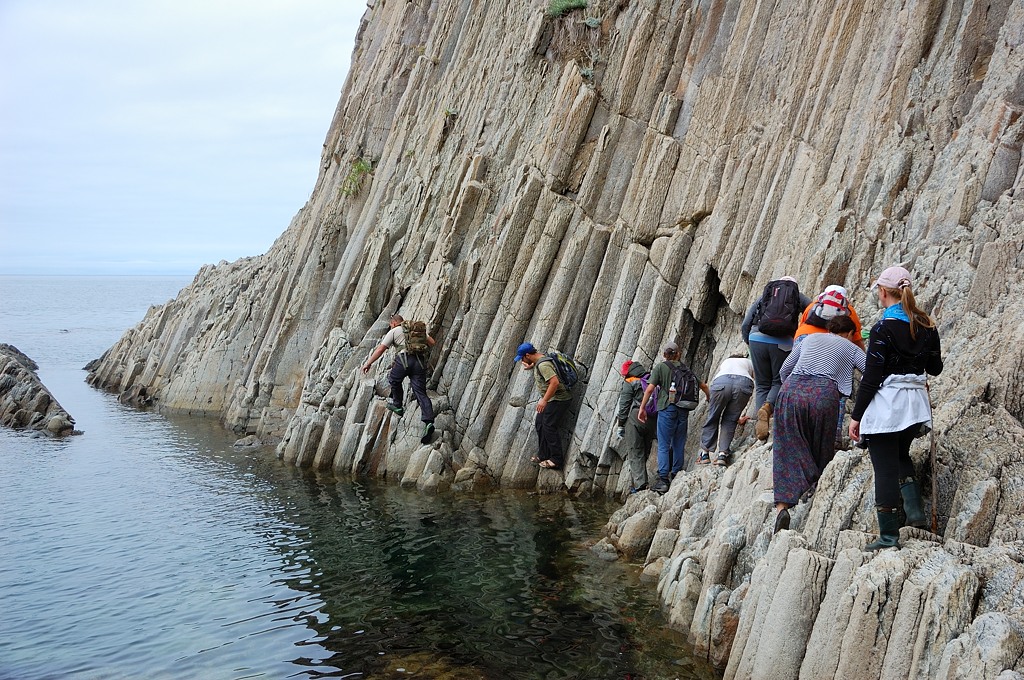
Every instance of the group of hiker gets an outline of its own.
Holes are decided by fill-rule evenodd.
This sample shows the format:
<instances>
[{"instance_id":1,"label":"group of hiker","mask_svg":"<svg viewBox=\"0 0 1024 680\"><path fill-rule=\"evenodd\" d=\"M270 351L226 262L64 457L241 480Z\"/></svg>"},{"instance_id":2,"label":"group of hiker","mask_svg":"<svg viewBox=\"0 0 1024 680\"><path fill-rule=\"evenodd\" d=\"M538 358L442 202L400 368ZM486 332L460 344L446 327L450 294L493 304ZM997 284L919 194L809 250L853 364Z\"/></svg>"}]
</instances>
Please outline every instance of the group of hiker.
<instances>
[{"instance_id":1,"label":"group of hiker","mask_svg":"<svg viewBox=\"0 0 1024 680\"><path fill-rule=\"evenodd\" d=\"M879 537L865 547L869 550L897 546L900 526L899 510L903 508L907 525L924 528L927 524L910 452L913 439L929 432L932 424L927 375L939 375L943 367L939 337L934 320L917 306L910 272L901 266L887 267L870 286L883 315L869 330L866 352L859 318L848 302L846 289L832 285L804 309L787 354L771 386L758 413L758 425L773 419L773 492L776 509L775 532L790 527L789 508L814 493L818 481L847 434L851 442L867 447L874 472L874 488ZM842 427L846 401L853 394L855 369L862 374L846 434ZM750 324L751 352L754 356L755 333L763 334L764 324Z\"/></svg>"},{"instance_id":2,"label":"group of hiker","mask_svg":"<svg viewBox=\"0 0 1024 680\"><path fill-rule=\"evenodd\" d=\"M708 385L694 374L675 341L663 346L662 360L649 370L638 361L627 360L620 367L622 382L616 407L614 441L632 477L631 491L666 492L683 466L690 411L698 407L700 391L708 401L696 464L727 466L732 462L732 444L737 429L751 418L743 413L754 395L755 437L763 442L772 437L775 532L789 527L789 508L813 494L823 471L848 438L868 450L874 471L875 500L880 536L866 548L873 550L897 545L901 506L910 525L922 527L926 524L910 451L912 441L932 428L926 375L939 375L943 366L936 322L916 305L910 272L901 266L886 268L870 286L883 314L866 335L845 287L831 284L812 300L801 293L796 279L787 275L768 283L747 310L740 329L748 351L735 352L721 362ZM565 462L562 424L573 400L572 389L580 374L573 359L557 351L541 352L529 341L519 345L513 362L532 372L539 397L534 418L539 448L531 460L543 469L559 470ZM362 368L365 374L389 347L399 350L389 375L392 392L387 408L402 415L402 380L408 376L424 422L424 443L434 431L432 406L426 392L427 352L434 342L422 322L407 322L397 315L391 318L390 329ZM647 458L653 441L657 440L657 479L648 483ZM862 374L847 429L843 429L846 401L854 393L854 371Z\"/></svg>"}]
</instances>

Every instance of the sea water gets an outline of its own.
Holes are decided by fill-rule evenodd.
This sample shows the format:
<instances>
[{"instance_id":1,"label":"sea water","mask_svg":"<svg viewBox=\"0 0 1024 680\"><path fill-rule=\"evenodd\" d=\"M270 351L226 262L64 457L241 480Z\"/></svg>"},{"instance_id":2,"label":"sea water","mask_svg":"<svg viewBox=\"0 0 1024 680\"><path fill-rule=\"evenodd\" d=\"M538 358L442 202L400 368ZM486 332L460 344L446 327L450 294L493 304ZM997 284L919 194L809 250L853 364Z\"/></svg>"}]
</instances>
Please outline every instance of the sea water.
<instances>
[{"instance_id":1,"label":"sea water","mask_svg":"<svg viewBox=\"0 0 1024 680\"><path fill-rule=\"evenodd\" d=\"M369 479L336 478L283 465L270 449L240 450L216 422L136 410L85 384L83 365L102 354L153 305L169 301L191 279L184 277L6 277L0 277L0 342L15 345L39 364L39 376L85 434L58 440L0 428L0 678L275 678L298 677L389 678L705 678L714 673L689 657L684 636L665 627L652 582L640 582L638 566L601 562L588 549L614 507L602 502L507 492L427 496Z\"/></svg>"}]
</instances>

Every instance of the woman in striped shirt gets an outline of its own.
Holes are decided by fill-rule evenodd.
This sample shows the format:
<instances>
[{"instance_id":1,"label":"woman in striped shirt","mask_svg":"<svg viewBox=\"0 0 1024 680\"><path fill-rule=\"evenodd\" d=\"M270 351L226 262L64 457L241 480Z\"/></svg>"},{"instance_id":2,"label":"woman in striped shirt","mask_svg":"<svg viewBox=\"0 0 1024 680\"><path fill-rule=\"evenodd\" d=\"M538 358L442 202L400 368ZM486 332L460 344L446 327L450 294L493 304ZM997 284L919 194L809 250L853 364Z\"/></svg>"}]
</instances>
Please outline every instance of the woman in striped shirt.
<instances>
[{"instance_id":1,"label":"woman in striped shirt","mask_svg":"<svg viewBox=\"0 0 1024 680\"><path fill-rule=\"evenodd\" d=\"M773 488L777 514L775 532L789 527L789 509L818 481L824 468L833 459L836 428L841 397L848 397L852 393L854 368L865 371L866 353L854 344L856 325L849 316L837 316L828 322L828 333L810 334L796 345L779 372L783 382L777 403L773 444Z\"/></svg>"}]
</instances>

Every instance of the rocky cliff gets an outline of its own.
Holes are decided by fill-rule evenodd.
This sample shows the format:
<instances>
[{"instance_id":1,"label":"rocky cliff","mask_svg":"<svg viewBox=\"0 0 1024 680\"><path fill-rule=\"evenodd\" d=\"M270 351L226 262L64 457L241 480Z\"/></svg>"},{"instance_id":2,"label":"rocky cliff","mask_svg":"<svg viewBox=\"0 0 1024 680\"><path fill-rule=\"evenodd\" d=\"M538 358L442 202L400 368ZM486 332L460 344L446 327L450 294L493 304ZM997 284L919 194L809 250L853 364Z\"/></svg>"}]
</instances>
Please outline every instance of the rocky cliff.
<instances>
[{"instance_id":1,"label":"rocky cliff","mask_svg":"<svg viewBox=\"0 0 1024 680\"><path fill-rule=\"evenodd\" d=\"M680 478L666 497L635 495L609 525L608 546L648 563L674 619L732 677L991 677L1024 671L1024 474L1024 206L1020 201L1024 98L1024 2L915 0L820 3L761 0L591 0L586 7L551 17L547 0L507 3L466 0L370 0L311 198L271 249L260 257L205 267L175 301L153 311L106 354L89 378L96 386L154 397L163 409L216 416L237 432L280 441L280 456L297 465L387 477L424 490L499 486L620 494L629 486L607 444L620 363L629 357L651 362L664 340L675 339L700 375L740 346L740 317L766 280L791 273L810 294L831 283L845 284L867 321L872 302L863 287L885 266L901 262L913 272L918 300L939 320L947 369L932 385L939 434L935 469L916 451L928 487L934 474L941 536L906 536L907 550L863 555L861 530L872 531L870 467L856 451L840 455L809 507L794 514L794 531L770 537L767 448L748 448L729 472L703 470ZM528 462L534 446L531 377L511 367L515 346L525 339L574 354L590 366L590 380L579 392L566 471L540 471ZM427 320L437 339L430 382L441 438L422 447L414 401L400 420L378 398L386 363L373 381L357 371L396 313Z\"/></svg>"},{"instance_id":2,"label":"rocky cliff","mask_svg":"<svg viewBox=\"0 0 1024 680\"><path fill-rule=\"evenodd\" d=\"M8 344L0 344L0 424L15 429L26 429L52 436L61 436L81 433L74 430L75 421L41 382L37 373L38 365L18 349Z\"/></svg>"}]
</instances>

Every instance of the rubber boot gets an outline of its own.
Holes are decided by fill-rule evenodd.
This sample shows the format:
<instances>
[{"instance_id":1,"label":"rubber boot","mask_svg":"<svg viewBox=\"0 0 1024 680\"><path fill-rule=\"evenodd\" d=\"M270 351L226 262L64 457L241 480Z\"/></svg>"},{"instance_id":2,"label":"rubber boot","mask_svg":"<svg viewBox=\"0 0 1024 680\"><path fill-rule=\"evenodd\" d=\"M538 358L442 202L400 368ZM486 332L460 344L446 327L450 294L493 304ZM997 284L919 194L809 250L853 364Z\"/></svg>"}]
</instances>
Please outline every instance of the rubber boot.
<instances>
[{"instance_id":1,"label":"rubber boot","mask_svg":"<svg viewBox=\"0 0 1024 680\"><path fill-rule=\"evenodd\" d=\"M766 401L757 412L757 421L755 427L755 435L758 440L763 441L767 441L770 433L770 421L773 411L773 405Z\"/></svg>"},{"instance_id":2,"label":"rubber boot","mask_svg":"<svg viewBox=\"0 0 1024 680\"><path fill-rule=\"evenodd\" d=\"M866 551L874 551L885 548L894 547L899 548L898 542L900 523L898 512L895 508L876 508L876 513L880 531L879 537L873 542L864 547Z\"/></svg>"},{"instance_id":3,"label":"rubber boot","mask_svg":"<svg viewBox=\"0 0 1024 680\"><path fill-rule=\"evenodd\" d=\"M927 519L923 510L919 487L914 478L910 477L902 481L900 489L903 500L903 505L906 516L907 525L914 527L923 529L928 527Z\"/></svg>"}]
</instances>

